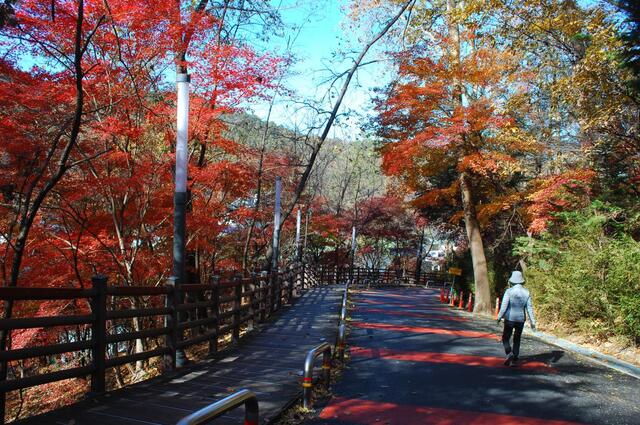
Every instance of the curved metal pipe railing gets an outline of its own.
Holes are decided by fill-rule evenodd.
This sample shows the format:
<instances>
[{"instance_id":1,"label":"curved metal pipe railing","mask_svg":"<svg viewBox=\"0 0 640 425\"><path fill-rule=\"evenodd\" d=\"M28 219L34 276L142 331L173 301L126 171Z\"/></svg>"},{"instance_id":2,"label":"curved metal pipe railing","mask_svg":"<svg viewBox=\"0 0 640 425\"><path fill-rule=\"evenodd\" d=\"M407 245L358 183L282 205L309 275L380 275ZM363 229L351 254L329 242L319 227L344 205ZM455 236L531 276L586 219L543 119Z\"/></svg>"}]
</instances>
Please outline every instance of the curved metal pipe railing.
<instances>
[{"instance_id":1,"label":"curved metal pipe railing","mask_svg":"<svg viewBox=\"0 0 640 425\"><path fill-rule=\"evenodd\" d=\"M348 292L348 287L347 287L343 296L342 301L340 317L340 321L343 322L346 320L347 311L348 295L347 290Z\"/></svg>"},{"instance_id":2,"label":"curved metal pipe railing","mask_svg":"<svg viewBox=\"0 0 640 425\"><path fill-rule=\"evenodd\" d=\"M181 419L176 425L199 425L221 416L230 411L242 405L245 405L245 416L244 425L259 425L259 414L258 401L256 395L251 391L246 389L242 389L228 396Z\"/></svg>"},{"instance_id":3,"label":"curved metal pipe railing","mask_svg":"<svg viewBox=\"0 0 640 425\"><path fill-rule=\"evenodd\" d=\"M345 340L346 330L346 320L348 309L348 296L349 282L346 283L344 292L342 300L339 323L338 333L336 343L336 353L339 361L343 362L344 360Z\"/></svg>"},{"instance_id":4,"label":"curved metal pipe railing","mask_svg":"<svg viewBox=\"0 0 640 425\"><path fill-rule=\"evenodd\" d=\"M323 359L322 367L323 371L322 375L325 385L328 386L330 382L331 356L332 352L330 343L324 342L323 343L309 351L305 359L302 385L303 389L303 407L309 409L312 405L311 398L313 387L313 375L314 365L316 358L322 355Z\"/></svg>"},{"instance_id":5,"label":"curved metal pipe railing","mask_svg":"<svg viewBox=\"0 0 640 425\"><path fill-rule=\"evenodd\" d=\"M339 324L338 335L336 346L337 357L340 362L344 362L345 346L346 325L345 321Z\"/></svg>"}]
</instances>

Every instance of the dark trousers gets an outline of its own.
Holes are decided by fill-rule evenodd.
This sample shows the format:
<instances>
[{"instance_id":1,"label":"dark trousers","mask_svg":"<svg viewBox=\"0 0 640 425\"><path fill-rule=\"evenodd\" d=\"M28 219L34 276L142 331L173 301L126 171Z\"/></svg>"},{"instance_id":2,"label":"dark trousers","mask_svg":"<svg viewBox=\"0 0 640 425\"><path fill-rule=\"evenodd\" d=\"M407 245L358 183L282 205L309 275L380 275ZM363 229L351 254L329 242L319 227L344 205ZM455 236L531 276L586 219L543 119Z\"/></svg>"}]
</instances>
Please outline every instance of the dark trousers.
<instances>
[{"instance_id":1,"label":"dark trousers","mask_svg":"<svg viewBox=\"0 0 640 425\"><path fill-rule=\"evenodd\" d=\"M514 359L518 358L519 354L521 338L524 326L524 322L516 322L505 320L504 323L504 328L502 337L502 341L506 354L513 352ZM513 341L513 350L510 344L512 333L514 334Z\"/></svg>"}]
</instances>

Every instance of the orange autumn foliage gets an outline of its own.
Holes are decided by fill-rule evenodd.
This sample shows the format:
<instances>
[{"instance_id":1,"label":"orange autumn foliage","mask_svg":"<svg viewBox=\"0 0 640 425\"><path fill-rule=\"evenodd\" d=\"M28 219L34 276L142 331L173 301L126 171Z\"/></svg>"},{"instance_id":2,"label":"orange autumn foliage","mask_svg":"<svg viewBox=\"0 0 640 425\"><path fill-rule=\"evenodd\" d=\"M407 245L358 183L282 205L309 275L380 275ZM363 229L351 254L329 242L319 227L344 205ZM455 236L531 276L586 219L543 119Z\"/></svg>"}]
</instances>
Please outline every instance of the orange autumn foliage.
<instances>
[{"instance_id":1,"label":"orange autumn foliage","mask_svg":"<svg viewBox=\"0 0 640 425\"><path fill-rule=\"evenodd\" d=\"M554 175L543 177L532 182L533 189L527 198L529 205L527 209L530 223L528 229L531 234L538 234L547 229L549 224L554 220L554 214L562 211L573 210L584 207L590 203L590 196L592 192L591 185L597 174L591 169L577 169Z\"/></svg>"},{"instance_id":2,"label":"orange autumn foliage","mask_svg":"<svg viewBox=\"0 0 640 425\"><path fill-rule=\"evenodd\" d=\"M414 194L413 205L423 211L440 215L445 214L454 222L462 219L459 174L465 172L472 178L473 191L481 224L520 201L515 182L524 169L523 161L540 150L540 146L528 136L504 110L500 95L506 85L506 80L514 78L510 71L514 59L507 53L493 49L489 43L475 40L479 47L457 63L446 53L450 42L444 36L432 42L398 55L399 73L397 80L390 85L385 97L379 101L379 132L388 142L382 149L384 173L399 178L407 191ZM456 97L462 102L454 107ZM470 31L465 37L473 37Z\"/></svg>"}]
</instances>

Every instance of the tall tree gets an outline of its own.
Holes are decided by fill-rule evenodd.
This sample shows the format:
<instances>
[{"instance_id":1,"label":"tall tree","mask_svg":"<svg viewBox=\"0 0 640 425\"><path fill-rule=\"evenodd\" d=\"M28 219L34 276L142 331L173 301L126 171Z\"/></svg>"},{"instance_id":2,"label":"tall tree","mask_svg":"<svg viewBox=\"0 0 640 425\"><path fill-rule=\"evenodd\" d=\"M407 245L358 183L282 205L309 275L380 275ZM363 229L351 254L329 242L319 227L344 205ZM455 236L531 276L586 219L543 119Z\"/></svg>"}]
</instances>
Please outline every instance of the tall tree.
<instances>
[{"instance_id":1,"label":"tall tree","mask_svg":"<svg viewBox=\"0 0 640 425\"><path fill-rule=\"evenodd\" d=\"M387 174L398 177L407 192L415 197L413 204L428 216L447 214L451 221L463 220L473 263L476 292L475 312L489 313L491 306L489 281L482 230L491 217L512 206L521 196L516 186L523 169L522 158L539 150L538 146L504 111L503 102L508 86L517 76L514 72L515 58L509 52L496 50L491 36L479 36L473 27L460 31L454 17L443 33L399 55L398 79L390 85L385 97L380 101L379 134L391 142L383 147L383 169Z\"/></svg>"},{"instance_id":2,"label":"tall tree","mask_svg":"<svg viewBox=\"0 0 640 425\"><path fill-rule=\"evenodd\" d=\"M362 48L349 70L340 75L344 78L339 92L336 97L327 119L323 126L321 134L316 140L312 147L311 153L308 160L296 185L292 202L284 210L281 220L282 224L286 221L294 210L306 188L318 156L338 115L342 103L348 90L352 80L363 63L363 61L367 54L376 43L385 36L396 23L416 0L400 1L400 7L396 10L394 15L384 23L381 27ZM273 254L272 249L267 253L267 258L270 260ZM271 265L271 260L266 263Z\"/></svg>"}]
</instances>

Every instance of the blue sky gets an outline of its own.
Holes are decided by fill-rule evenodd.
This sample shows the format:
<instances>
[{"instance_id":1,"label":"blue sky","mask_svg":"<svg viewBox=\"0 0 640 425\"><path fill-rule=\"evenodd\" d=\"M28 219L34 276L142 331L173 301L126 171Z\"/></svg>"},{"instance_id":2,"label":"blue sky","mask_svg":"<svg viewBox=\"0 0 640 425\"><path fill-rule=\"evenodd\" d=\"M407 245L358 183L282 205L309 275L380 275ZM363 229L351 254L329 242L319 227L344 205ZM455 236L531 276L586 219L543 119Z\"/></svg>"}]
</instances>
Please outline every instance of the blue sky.
<instances>
[{"instance_id":1,"label":"blue sky","mask_svg":"<svg viewBox=\"0 0 640 425\"><path fill-rule=\"evenodd\" d=\"M327 0L305 1L288 0L282 2L281 10L283 20L287 26L300 28L299 33L293 44L292 51L298 60L293 67L291 76L283 82L286 87L296 91L300 99L320 101L326 95L329 85L324 83L331 75L327 68L340 72L346 71L351 66L352 61L336 59L334 54L341 49L349 48L360 51L361 45L355 34L346 34L348 0ZM382 65L369 65L358 72L357 79L353 80L340 111L355 111L365 118L371 113L370 97L370 89L386 80L383 76ZM291 126L308 124L315 114L300 109L300 105L281 97L274 107L271 117L272 121L282 125ZM360 134L359 127L363 120L353 118L350 123L343 122L336 125L331 136L355 140ZM286 39L275 38L270 41L268 48L283 51L286 46ZM266 103L252 107L255 114L262 118L266 118L268 106ZM332 102L324 102L324 109L329 109ZM374 58L375 52L371 52L366 60Z\"/></svg>"}]
</instances>

